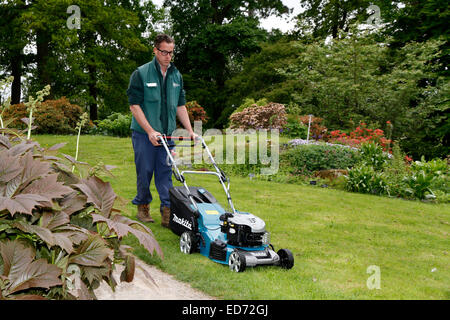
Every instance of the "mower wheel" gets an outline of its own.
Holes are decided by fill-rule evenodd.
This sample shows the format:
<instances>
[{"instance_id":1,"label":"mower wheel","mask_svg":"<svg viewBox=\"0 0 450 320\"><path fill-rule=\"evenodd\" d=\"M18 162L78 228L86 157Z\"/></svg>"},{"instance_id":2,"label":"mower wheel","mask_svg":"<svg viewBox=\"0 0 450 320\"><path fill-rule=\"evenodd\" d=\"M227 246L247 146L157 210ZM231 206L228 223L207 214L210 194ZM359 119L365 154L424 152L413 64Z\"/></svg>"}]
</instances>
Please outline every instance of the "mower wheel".
<instances>
[{"instance_id":1,"label":"mower wheel","mask_svg":"<svg viewBox=\"0 0 450 320\"><path fill-rule=\"evenodd\" d=\"M193 232L189 231L185 231L187 232L183 232L180 238L180 251L186 254L190 254L194 252L196 248L196 238Z\"/></svg>"},{"instance_id":2,"label":"mower wheel","mask_svg":"<svg viewBox=\"0 0 450 320\"><path fill-rule=\"evenodd\" d=\"M242 272L244 271L246 267L246 263L245 256L244 254L236 250L230 254L229 261L229 266L231 271L238 272Z\"/></svg>"},{"instance_id":3,"label":"mower wheel","mask_svg":"<svg viewBox=\"0 0 450 320\"><path fill-rule=\"evenodd\" d=\"M292 252L288 249L279 249L277 253L280 258L280 266L285 269L290 269L293 267L294 263L294 258Z\"/></svg>"}]
</instances>

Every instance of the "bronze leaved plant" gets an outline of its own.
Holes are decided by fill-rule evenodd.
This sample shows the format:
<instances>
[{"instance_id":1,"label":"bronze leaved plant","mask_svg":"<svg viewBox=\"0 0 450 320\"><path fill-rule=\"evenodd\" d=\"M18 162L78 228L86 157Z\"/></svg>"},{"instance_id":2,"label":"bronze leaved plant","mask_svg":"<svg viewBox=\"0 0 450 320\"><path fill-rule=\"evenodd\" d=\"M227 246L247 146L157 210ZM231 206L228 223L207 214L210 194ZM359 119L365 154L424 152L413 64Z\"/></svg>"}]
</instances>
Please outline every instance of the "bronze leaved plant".
<instances>
[{"instance_id":1,"label":"bronze leaved plant","mask_svg":"<svg viewBox=\"0 0 450 320\"><path fill-rule=\"evenodd\" d=\"M135 263L129 247L121 244L122 238L132 233L151 254L155 252L163 258L162 251L151 230L142 224L124 216L114 206L117 197L110 184L99 178L95 173L108 171L109 167L103 165L83 171L87 174L82 178L72 173L72 165L89 166L84 163L76 163L64 155L60 156L57 151L65 144L58 144L47 149L42 148L36 141L23 139L19 133L3 130L0 136L0 299L95 299L94 290L104 280L114 289L117 283L111 274L118 262L125 265L120 281L133 281Z\"/></svg>"}]
</instances>

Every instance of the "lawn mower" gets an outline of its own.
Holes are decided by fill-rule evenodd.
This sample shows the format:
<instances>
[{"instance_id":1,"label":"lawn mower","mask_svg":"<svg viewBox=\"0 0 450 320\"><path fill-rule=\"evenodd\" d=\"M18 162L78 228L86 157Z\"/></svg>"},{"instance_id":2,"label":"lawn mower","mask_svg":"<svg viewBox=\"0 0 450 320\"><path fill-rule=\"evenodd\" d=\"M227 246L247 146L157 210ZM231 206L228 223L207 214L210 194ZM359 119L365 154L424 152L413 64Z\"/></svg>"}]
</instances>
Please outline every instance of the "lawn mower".
<instances>
[{"instance_id":1,"label":"lawn mower","mask_svg":"<svg viewBox=\"0 0 450 320\"><path fill-rule=\"evenodd\" d=\"M230 180L223 171L216 163L207 145L202 137L197 137L196 141L186 137L170 137L162 135L159 140L166 151L174 177L184 186L176 186L169 189L170 203L170 218L169 227L171 231L180 237L179 245L182 253L189 254L197 252L218 263L227 264L232 271L241 272L247 268L262 265L276 265L286 269L292 268L294 264L294 258L292 252L287 249L281 249L276 252L270 241L270 233L266 231L265 222L253 214L236 210L233 204L230 194ZM180 171L168 146L168 139L173 140L190 140L192 144L180 145L176 147L192 147L201 140L202 147L206 151L215 171ZM187 174L213 175L218 177L226 195L231 210L227 211L221 206L213 195L205 189L201 187L188 186L185 178Z\"/></svg>"}]
</instances>

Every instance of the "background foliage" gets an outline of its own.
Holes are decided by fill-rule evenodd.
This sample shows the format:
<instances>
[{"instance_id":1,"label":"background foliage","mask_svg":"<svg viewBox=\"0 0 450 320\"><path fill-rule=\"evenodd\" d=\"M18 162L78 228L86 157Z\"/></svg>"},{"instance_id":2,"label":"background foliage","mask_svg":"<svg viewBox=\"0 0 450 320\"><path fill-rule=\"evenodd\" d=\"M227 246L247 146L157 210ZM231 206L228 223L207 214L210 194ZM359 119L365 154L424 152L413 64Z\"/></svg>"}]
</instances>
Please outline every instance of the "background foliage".
<instances>
[{"instance_id":1,"label":"background foliage","mask_svg":"<svg viewBox=\"0 0 450 320\"><path fill-rule=\"evenodd\" d=\"M176 42L174 62L183 74L188 101L197 101L206 111L208 120L204 127L227 127L229 116L248 99L265 99L269 102L284 104L287 109L296 106L288 119L289 125L301 134L302 130L293 123L294 116L311 114L324 119L323 124L331 130L354 130L361 121L386 132L388 120L393 125L392 140L398 140L402 149L415 159L445 157L449 152L449 131L448 108L449 85L448 68L449 57L448 4L441 0L419 1L371 1L300 0L302 10L296 18L297 26L288 32L277 30L268 31L261 28L260 19L273 15L283 16L288 10L281 1L247 1L165 0L163 8L157 8L151 1L125 0L107 0L104 5L92 0L77 1L81 11L81 29L67 29L66 24L69 15L66 11L70 0L13 0L0 2L0 76L14 75L11 89L13 106L23 102L21 97L32 95L47 84L52 85L49 99L57 100L62 97L88 111L92 121L105 119L113 113L129 114L125 91L132 71L152 58L152 40L155 34L162 31L170 33ZM371 25L366 24L374 14L368 8L372 3L380 7L380 20Z\"/></svg>"}]
</instances>

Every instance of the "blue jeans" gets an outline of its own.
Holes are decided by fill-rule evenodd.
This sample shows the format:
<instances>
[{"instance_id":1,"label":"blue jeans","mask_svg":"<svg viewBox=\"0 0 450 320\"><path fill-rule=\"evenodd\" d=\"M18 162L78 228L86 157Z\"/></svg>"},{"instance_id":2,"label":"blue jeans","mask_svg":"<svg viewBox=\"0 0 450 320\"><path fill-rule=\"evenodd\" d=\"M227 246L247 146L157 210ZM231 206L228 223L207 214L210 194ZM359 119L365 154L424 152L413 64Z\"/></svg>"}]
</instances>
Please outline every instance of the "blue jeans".
<instances>
[{"instance_id":1,"label":"blue jeans","mask_svg":"<svg viewBox=\"0 0 450 320\"><path fill-rule=\"evenodd\" d=\"M166 150L162 145L156 147L150 142L147 134L142 133L132 130L132 143L134 151L137 180L137 195L131 202L136 205L143 204L148 204L153 200L150 190L150 182L154 173L155 179L155 185L159 195L161 203L160 207L170 207L169 194L169 190L172 186L172 170L169 164ZM171 151L174 147L174 142L169 140L169 148Z\"/></svg>"}]
</instances>

